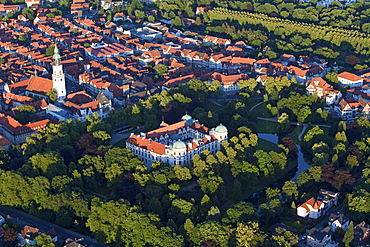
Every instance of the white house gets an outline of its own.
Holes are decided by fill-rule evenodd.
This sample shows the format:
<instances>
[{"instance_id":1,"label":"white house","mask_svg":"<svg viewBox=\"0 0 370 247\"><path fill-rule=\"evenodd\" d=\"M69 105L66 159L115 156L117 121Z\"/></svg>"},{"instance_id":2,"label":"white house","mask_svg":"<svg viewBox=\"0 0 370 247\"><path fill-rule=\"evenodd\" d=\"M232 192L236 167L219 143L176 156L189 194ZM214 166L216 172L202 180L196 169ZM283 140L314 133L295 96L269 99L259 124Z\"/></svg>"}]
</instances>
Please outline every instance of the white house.
<instances>
[{"instance_id":1,"label":"white house","mask_svg":"<svg viewBox=\"0 0 370 247\"><path fill-rule=\"evenodd\" d=\"M317 198L318 200L322 201L325 205L325 211L333 206L337 205L339 197L339 193L338 192L334 192L322 189L320 189L319 194Z\"/></svg>"},{"instance_id":2,"label":"white house","mask_svg":"<svg viewBox=\"0 0 370 247\"><path fill-rule=\"evenodd\" d=\"M343 72L339 74L338 73L337 77L340 85L344 87L347 86L351 87L349 88L361 87L363 84L363 78L361 78L361 77L349 72Z\"/></svg>"},{"instance_id":3,"label":"white house","mask_svg":"<svg viewBox=\"0 0 370 247\"><path fill-rule=\"evenodd\" d=\"M312 198L297 207L297 215L303 218L305 218L318 219L321 215L322 217L322 212L324 208L324 203L321 201L317 200L312 197Z\"/></svg>"},{"instance_id":4,"label":"white house","mask_svg":"<svg viewBox=\"0 0 370 247\"><path fill-rule=\"evenodd\" d=\"M328 225L329 225L332 232L335 232L337 228L340 228L344 230L345 231L348 229L349 223L350 220L342 214L338 214L332 213L331 215L330 213L329 220Z\"/></svg>"},{"instance_id":5,"label":"white house","mask_svg":"<svg viewBox=\"0 0 370 247\"><path fill-rule=\"evenodd\" d=\"M306 92L309 96L310 95L316 94L321 99L325 98L326 104L329 105L337 104L342 96L341 92L338 90L333 89L333 86L327 83L325 80L320 77L315 77L306 82Z\"/></svg>"}]
</instances>

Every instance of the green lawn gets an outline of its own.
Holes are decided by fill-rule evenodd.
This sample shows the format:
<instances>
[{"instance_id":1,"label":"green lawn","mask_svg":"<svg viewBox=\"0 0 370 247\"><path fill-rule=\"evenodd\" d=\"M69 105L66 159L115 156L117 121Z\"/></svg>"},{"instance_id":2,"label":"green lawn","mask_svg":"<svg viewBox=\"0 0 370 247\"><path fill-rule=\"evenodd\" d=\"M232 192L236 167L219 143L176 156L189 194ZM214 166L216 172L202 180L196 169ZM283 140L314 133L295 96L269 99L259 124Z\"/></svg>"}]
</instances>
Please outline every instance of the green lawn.
<instances>
[{"instance_id":1,"label":"green lawn","mask_svg":"<svg viewBox=\"0 0 370 247\"><path fill-rule=\"evenodd\" d=\"M256 132L259 133L279 133L278 129L279 123L270 121L262 120L258 119L256 122L257 127Z\"/></svg>"},{"instance_id":2,"label":"green lawn","mask_svg":"<svg viewBox=\"0 0 370 247\"><path fill-rule=\"evenodd\" d=\"M250 109L257 104L263 101L262 99L253 99L253 101L249 104L248 104L247 108Z\"/></svg>"},{"instance_id":3,"label":"green lawn","mask_svg":"<svg viewBox=\"0 0 370 247\"><path fill-rule=\"evenodd\" d=\"M126 143L125 145L127 138L125 138L115 143L113 146L114 147L126 148Z\"/></svg>"},{"instance_id":4,"label":"green lawn","mask_svg":"<svg viewBox=\"0 0 370 247\"><path fill-rule=\"evenodd\" d=\"M302 234L306 227L302 224L301 223L300 221L284 221L283 223L286 225L291 227L297 230L298 234Z\"/></svg>"},{"instance_id":5,"label":"green lawn","mask_svg":"<svg viewBox=\"0 0 370 247\"><path fill-rule=\"evenodd\" d=\"M222 110L222 107L217 105L214 103L210 101L208 101L204 103L204 109L207 111L209 111L217 113ZM227 105L223 102L221 103L219 104L221 104L226 106Z\"/></svg>"},{"instance_id":6,"label":"green lawn","mask_svg":"<svg viewBox=\"0 0 370 247\"><path fill-rule=\"evenodd\" d=\"M252 113L256 115L257 117L261 117L268 118L272 117L271 113L270 112L266 107L265 103L258 105L257 107L252 110ZM259 103L258 101L256 104Z\"/></svg>"},{"instance_id":7,"label":"green lawn","mask_svg":"<svg viewBox=\"0 0 370 247\"><path fill-rule=\"evenodd\" d=\"M303 130L303 126L302 125L294 126L295 125L291 126L295 129L289 134L289 138L290 136L295 142L299 142L298 137L302 130Z\"/></svg>"},{"instance_id":8,"label":"green lawn","mask_svg":"<svg viewBox=\"0 0 370 247\"><path fill-rule=\"evenodd\" d=\"M266 152L273 151L278 151L279 149L277 145L271 142L264 140L260 138L258 140L258 144L256 148L256 149L260 149L266 151Z\"/></svg>"}]
</instances>

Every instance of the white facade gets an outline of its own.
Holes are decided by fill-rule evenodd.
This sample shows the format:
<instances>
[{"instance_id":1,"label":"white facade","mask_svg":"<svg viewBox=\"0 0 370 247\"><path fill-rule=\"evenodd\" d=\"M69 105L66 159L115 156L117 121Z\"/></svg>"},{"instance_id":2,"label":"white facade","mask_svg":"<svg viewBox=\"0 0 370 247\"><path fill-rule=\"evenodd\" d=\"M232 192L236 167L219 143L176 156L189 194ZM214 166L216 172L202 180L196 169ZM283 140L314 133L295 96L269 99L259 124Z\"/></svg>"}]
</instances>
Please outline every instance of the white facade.
<instances>
[{"instance_id":1,"label":"white facade","mask_svg":"<svg viewBox=\"0 0 370 247\"><path fill-rule=\"evenodd\" d=\"M63 68L60 57L58 47L57 49L57 44L55 44L54 54L53 59L54 59L53 70L52 79L53 83L53 87L56 91L57 95L57 101L64 100L64 99L66 95L65 74L64 76Z\"/></svg>"},{"instance_id":2,"label":"white facade","mask_svg":"<svg viewBox=\"0 0 370 247\"><path fill-rule=\"evenodd\" d=\"M297 215L300 217L305 218L307 217L313 219L318 219L322 214L324 207L324 203L321 201L316 200L313 198L310 199L301 205L297 207Z\"/></svg>"},{"instance_id":3,"label":"white facade","mask_svg":"<svg viewBox=\"0 0 370 247\"><path fill-rule=\"evenodd\" d=\"M349 86L350 88L361 87L363 84L363 78L360 77L354 74L348 72L344 72L339 74L338 74L337 78L338 76L339 85L344 86L342 87Z\"/></svg>"},{"instance_id":4,"label":"white facade","mask_svg":"<svg viewBox=\"0 0 370 247\"><path fill-rule=\"evenodd\" d=\"M220 150L220 143L228 138L227 135L228 133L226 127L222 125L210 130L197 122L197 120L192 119L189 115L185 115L180 122L157 129L147 133L143 133L138 136L132 134L126 142L126 147L132 150L137 156L141 157L145 165L149 166L154 162L159 161L173 165L179 165L184 166L191 162L192 157L196 154L200 154L204 150L209 150L213 155Z\"/></svg>"}]
</instances>

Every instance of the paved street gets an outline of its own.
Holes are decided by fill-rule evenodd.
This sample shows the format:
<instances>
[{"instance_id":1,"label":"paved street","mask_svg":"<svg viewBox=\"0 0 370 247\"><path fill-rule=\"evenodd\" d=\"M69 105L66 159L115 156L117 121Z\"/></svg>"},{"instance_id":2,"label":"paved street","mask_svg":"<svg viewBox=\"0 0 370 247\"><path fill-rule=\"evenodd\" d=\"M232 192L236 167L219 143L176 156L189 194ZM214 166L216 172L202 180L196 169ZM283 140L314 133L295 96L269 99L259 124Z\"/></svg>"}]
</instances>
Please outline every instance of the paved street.
<instances>
[{"instance_id":1,"label":"paved street","mask_svg":"<svg viewBox=\"0 0 370 247\"><path fill-rule=\"evenodd\" d=\"M69 238L74 239L78 239L83 238L85 243L89 246L105 246L107 245L97 243L96 240L84 235L77 233L56 225L43 220L28 214L19 211L5 206L0 206L0 214L4 216L10 215L12 217L13 223L23 226L27 225L35 227L43 231L47 231L54 227L59 239L65 239Z\"/></svg>"}]
</instances>

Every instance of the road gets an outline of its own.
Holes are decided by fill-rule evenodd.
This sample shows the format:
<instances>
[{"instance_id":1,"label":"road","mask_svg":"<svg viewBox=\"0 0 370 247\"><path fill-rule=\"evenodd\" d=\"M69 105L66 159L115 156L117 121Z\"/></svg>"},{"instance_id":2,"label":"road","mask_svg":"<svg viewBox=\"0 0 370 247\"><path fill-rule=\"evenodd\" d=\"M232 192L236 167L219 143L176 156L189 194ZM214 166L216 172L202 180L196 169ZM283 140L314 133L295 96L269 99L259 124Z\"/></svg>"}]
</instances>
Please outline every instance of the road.
<instances>
[{"instance_id":1,"label":"road","mask_svg":"<svg viewBox=\"0 0 370 247\"><path fill-rule=\"evenodd\" d=\"M38 218L23 212L4 206L0 206L0 214L4 216L10 215L14 223L19 225L23 227L26 225L33 226L43 231L47 231L54 227L59 239L63 239L64 240L68 238L74 239L78 239L83 238L85 243L89 246L93 246L102 247L107 245L97 243L96 240L89 237L72 231L56 225Z\"/></svg>"}]
</instances>

